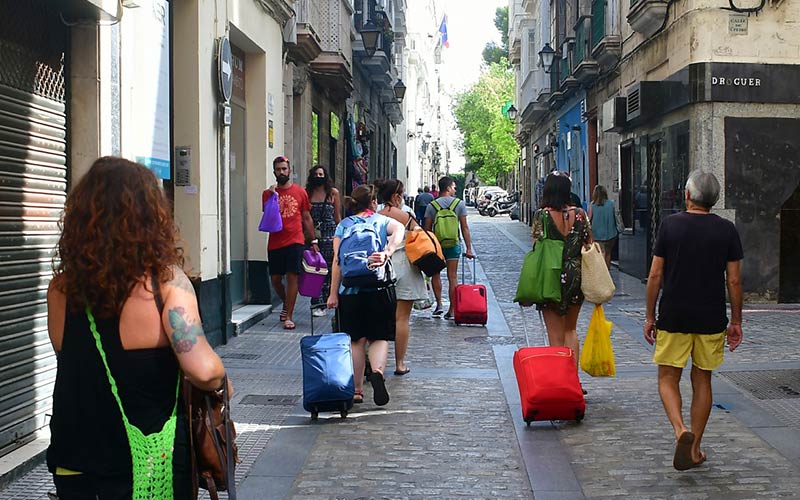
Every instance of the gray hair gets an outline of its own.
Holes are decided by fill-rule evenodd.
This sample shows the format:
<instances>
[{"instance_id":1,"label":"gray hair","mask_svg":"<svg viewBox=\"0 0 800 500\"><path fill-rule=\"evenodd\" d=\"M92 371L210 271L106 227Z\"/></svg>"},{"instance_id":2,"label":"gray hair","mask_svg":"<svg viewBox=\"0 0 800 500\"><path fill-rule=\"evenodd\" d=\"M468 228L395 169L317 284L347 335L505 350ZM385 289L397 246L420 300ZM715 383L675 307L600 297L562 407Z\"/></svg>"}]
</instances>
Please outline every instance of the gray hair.
<instances>
[{"instance_id":1,"label":"gray hair","mask_svg":"<svg viewBox=\"0 0 800 500\"><path fill-rule=\"evenodd\" d=\"M710 210L714 205L718 201L721 189L718 181L714 174L700 169L692 171L686 183L685 189L689 194L689 200L698 205Z\"/></svg>"}]
</instances>

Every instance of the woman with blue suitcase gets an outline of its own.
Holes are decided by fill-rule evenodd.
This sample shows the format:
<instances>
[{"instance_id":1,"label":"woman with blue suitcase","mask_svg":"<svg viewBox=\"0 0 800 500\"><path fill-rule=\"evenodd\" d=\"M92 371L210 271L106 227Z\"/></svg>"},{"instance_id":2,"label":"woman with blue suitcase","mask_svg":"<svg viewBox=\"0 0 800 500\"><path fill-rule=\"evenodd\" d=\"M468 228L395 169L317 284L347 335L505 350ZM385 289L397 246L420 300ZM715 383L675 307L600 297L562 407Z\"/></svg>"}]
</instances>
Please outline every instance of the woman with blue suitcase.
<instances>
[{"instance_id":1,"label":"woman with blue suitcase","mask_svg":"<svg viewBox=\"0 0 800 500\"><path fill-rule=\"evenodd\" d=\"M334 237L334 256L331 277L331 290L327 302L328 308L339 308L339 329L348 334L351 339L355 386L354 403L363 402L363 384L366 361L366 346L369 341L369 360L372 372L369 376L375 404L381 406L388 403L389 397L383 375L387 364L388 342L394 340L396 300L390 258L403 241L405 229L400 222L376 213L377 204L375 187L371 185L362 185L354 189L347 201L349 211L355 215L346 218L338 224Z\"/></svg>"}]
</instances>

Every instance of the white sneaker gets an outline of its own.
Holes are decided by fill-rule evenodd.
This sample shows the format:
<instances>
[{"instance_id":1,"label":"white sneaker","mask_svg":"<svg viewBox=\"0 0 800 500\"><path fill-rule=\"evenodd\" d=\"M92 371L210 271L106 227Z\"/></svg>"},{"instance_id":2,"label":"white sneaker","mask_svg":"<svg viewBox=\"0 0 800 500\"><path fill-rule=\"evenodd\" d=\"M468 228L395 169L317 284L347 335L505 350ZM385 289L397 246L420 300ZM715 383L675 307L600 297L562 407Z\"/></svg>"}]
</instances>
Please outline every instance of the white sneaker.
<instances>
[{"instance_id":1,"label":"white sneaker","mask_svg":"<svg viewBox=\"0 0 800 500\"><path fill-rule=\"evenodd\" d=\"M324 308L315 308L312 313L314 317L321 317L326 315L326 309Z\"/></svg>"}]
</instances>

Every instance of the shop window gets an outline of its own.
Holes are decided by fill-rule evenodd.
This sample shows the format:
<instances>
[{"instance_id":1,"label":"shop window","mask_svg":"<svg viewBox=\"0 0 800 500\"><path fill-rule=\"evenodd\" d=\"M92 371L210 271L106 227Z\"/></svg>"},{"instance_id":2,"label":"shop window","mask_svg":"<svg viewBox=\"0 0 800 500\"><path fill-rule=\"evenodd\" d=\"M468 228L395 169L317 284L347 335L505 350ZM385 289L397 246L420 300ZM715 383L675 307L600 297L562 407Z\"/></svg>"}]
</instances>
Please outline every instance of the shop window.
<instances>
[{"instance_id":1,"label":"shop window","mask_svg":"<svg viewBox=\"0 0 800 500\"><path fill-rule=\"evenodd\" d=\"M624 227L627 228L634 228L633 223L635 210L633 174L634 166L634 150L632 141L620 146L620 170L619 174L620 182L619 207Z\"/></svg>"},{"instance_id":2,"label":"shop window","mask_svg":"<svg viewBox=\"0 0 800 500\"><path fill-rule=\"evenodd\" d=\"M660 200L661 218L685 210L685 184L690 171L690 157L689 122L685 121L667 128L665 142L666 154L662 163L661 174L661 187Z\"/></svg>"}]
</instances>

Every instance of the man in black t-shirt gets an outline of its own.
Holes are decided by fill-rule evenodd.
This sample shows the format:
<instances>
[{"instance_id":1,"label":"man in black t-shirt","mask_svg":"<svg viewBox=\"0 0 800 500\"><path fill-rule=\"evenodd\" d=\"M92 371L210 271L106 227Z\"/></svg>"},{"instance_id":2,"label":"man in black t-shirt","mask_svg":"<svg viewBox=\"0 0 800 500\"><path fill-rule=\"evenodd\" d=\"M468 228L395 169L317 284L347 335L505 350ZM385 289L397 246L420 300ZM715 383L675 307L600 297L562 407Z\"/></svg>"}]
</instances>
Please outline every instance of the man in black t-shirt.
<instances>
[{"instance_id":1,"label":"man in black t-shirt","mask_svg":"<svg viewBox=\"0 0 800 500\"><path fill-rule=\"evenodd\" d=\"M712 173L694 170L686 183L686 212L666 217L660 225L647 285L647 309L644 332L647 342L656 345L653 361L659 365L658 378L659 391L666 414L673 427L677 442L672 466L680 471L701 465L707 458L700 448L701 439L710 414L712 401L711 374L722 362L726 336L731 352L742 342L742 293L740 281L740 266L743 255L740 239L735 227L731 222L709 212L719 198L720 184ZM679 383L690 354L692 359L691 379L693 394L691 410L691 429L687 428L683 421ZM726 309L726 285L731 304L731 317L729 322ZM662 290L656 322L655 308L660 288Z\"/></svg>"}]
</instances>

